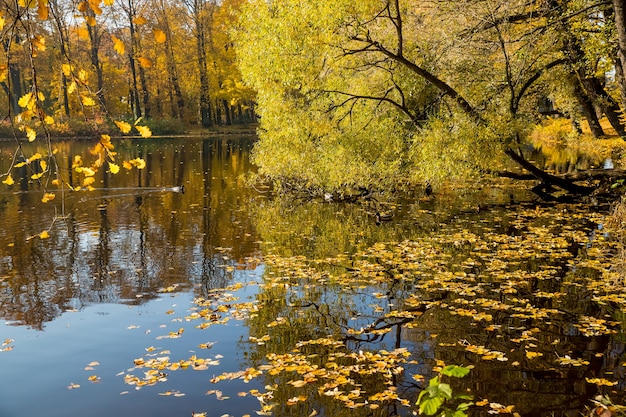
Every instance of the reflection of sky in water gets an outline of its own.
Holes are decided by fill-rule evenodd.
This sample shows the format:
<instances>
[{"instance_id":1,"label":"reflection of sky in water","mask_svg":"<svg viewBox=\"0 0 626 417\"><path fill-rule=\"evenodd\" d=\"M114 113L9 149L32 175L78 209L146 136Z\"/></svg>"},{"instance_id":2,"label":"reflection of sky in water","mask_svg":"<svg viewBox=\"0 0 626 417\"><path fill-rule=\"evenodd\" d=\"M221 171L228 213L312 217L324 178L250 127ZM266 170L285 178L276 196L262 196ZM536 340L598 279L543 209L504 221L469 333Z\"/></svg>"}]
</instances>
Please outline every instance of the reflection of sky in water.
<instances>
[{"instance_id":1,"label":"reflection of sky in water","mask_svg":"<svg viewBox=\"0 0 626 417\"><path fill-rule=\"evenodd\" d=\"M50 416L157 416L190 415L192 411L209 411L211 416L242 411L253 413L259 403L253 397L239 398L236 393L254 388L262 389L258 382L253 381L247 384L240 381L222 382L216 385L209 382L213 376L226 372L238 371L243 360L237 344L246 339L248 330L240 321L232 320L226 325L215 325L204 330L197 329L198 321L185 322L184 316L188 315L194 295L188 292L182 293L163 294L156 299L137 306L114 304L98 304L89 306L79 312L67 312L52 322L47 323L43 332L23 327L0 325L0 339L8 338L15 339L13 351L0 352L0 417L11 417L45 415ZM220 364L203 371L185 370L167 371L168 381L138 390L124 383L124 374L129 373L142 377L147 369L128 370L133 367L133 360L149 353L145 349L151 346L157 348L156 353L168 349L171 363L192 356L213 359L221 354ZM244 301L254 298L257 286L247 286L234 293ZM238 273L241 281L260 279L260 271L244 271ZM220 389L231 400L217 401L214 395L204 395L210 389ZM156 339L182 327L185 333L178 339ZM157 395L168 390L184 393L182 397ZM198 344L216 342L211 349L199 349ZM87 378L96 374L100 379L100 383L91 383ZM93 361L100 362L91 370L83 370ZM80 384L80 388L69 390L70 383ZM170 308L175 314L165 314Z\"/></svg>"}]
</instances>

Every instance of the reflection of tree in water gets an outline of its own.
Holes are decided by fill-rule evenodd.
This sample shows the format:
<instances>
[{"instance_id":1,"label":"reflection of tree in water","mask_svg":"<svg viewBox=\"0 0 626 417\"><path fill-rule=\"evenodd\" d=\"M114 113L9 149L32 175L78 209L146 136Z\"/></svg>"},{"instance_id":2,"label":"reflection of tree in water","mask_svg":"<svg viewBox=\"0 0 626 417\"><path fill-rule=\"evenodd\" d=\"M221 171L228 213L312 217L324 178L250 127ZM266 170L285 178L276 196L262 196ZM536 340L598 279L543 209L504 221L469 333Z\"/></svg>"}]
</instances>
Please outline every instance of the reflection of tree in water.
<instances>
[{"instance_id":1,"label":"reflection of tree in water","mask_svg":"<svg viewBox=\"0 0 626 417\"><path fill-rule=\"evenodd\" d=\"M184 140L184 146L174 140L135 141L125 140L116 145L116 150L130 160L140 156L146 160L146 170L121 171L117 176L104 173L96 187L109 189L69 194L65 201L67 217L56 221L48 240L29 239L49 227L55 214L54 204L41 205L37 186L26 179L24 185L28 192L2 194L4 227L0 234L0 247L7 248L0 257L0 315L7 320L39 328L68 309L78 309L93 303L108 302L137 304L156 296L158 289L176 284L181 290L199 284L197 291L203 293L212 288L225 286L233 277L224 265L244 264L248 258L258 256L255 233L246 211L246 203L255 193L238 185L239 177L249 169L248 154L252 140L244 138ZM87 160L87 143L72 143L72 154L84 153ZM161 191L158 187L167 187L185 185L185 194ZM0 160L0 170L6 162L5 158Z\"/></svg>"},{"instance_id":2,"label":"reflection of tree in water","mask_svg":"<svg viewBox=\"0 0 626 417\"><path fill-rule=\"evenodd\" d=\"M572 268L573 257L588 240L585 221L570 225L557 209L532 208L532 212L491 213L491 221L474 213L450 218L432 232L416 233L403 243L374 244L397 239L379 239L379 228L362 220L363 214L349 208L307 206L308 216L302 217L300 210L276 205L259 212L257 229L268 243L268 251L279 256L268 259L263 288L257 298L264 307L247 321L252 337L269 336L263 345L245 344L252 367L267 363L267 354L291 352L300 341L328 337L345 343L346 349L353 352L407 347L418 364L406 365L405 373L394 381L399 394L412 400L424 385L411 379L410 374L422 374L427 382L437 359L449 364L474 365L472 372L452 387L459 392L469 389L477 400L485 399L513 406L522 415L579 414L598 393L608 393L616 403L624 403L622 386L626 383L624 341L609 334L586 335L581 327L587 317L610 321L620 308L596 302L597 293L578 283L594 284L602 274L591 268ZM273 394L282 402L302 393L288 384L299 375L268 372L263 382L280 387ZM333 400L322 396L308 399L310 408L332 410L332 415L348 415L352 410L335 410ZM613 388L599 388L585 378L606 378L619 384ZM559 358L572 358L578 365L560 364ZM281 409L280 415L297 415L292 411ZM388 410L379 415L394 415L398 410ZM289 325L275 325L277 317ZM475 411L487 415L488 408Z\"/></svg>"}]
</instances>

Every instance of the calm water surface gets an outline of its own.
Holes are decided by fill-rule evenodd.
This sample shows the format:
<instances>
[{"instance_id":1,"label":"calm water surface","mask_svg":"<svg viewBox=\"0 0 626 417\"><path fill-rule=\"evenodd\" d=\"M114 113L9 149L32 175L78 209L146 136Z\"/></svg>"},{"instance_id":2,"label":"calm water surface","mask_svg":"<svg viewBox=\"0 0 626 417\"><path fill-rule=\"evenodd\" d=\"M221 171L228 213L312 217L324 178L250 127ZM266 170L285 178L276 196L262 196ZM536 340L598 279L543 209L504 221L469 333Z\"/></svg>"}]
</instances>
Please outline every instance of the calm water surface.
<instances>
[{"instance_id":1,"label":"calm water surface","mask_svg":"<svg viewBox=\"0 0 626 417\"><path fill-rule=\"evenodd\" d=\"M27 179L0 190L0 344L7 339L0 354L0 417L45 416L188 416L193 412L208 412L209 416L256 414L260 403L252 396L239 397L238 393L276 383L284 387L289 379L265 377L213 383L214 376L263 364L267 353L290 351L297 342L368 325L415 294L462 305L462 297L437 289L422 288L416 280L348 287L329 282L319 287L300 282L309 276L292 277L286 284L262 286L274 277L262 259L269 254L323 259L341 254L348 257L379 242L414 241L445 254L446 263L433 264L432 271L469 271L470 281L496 268L493 264L468 268L468 231L494 243L504 235L521 242L539 238L538 228L572 230L573 242L555 256L532 255L515 265L538 276L504 292L496 281L476 284L474 292L493 290L492 299L513 304L510 294L540 308L553 306L545 294L560 291L568 294L560 306L581 315L604 317L612 311L603 311L589 293L565 286L563 277L571 270L563 259L573 258L598 229L597 221L585 217L559 220L560 207L538 208L524 189L476 188L466 195L444 193L394 206L384 203L384 195L368 206L325 204L296 200L286 203L272 201L264 192L245 186L244 175L254 169L248 160L253 138L229 138L125 140L115 143L121 159L144 158L147 169L97 174L96 191L71 193L51 204L41 204L41 190ZM390 334L368 339L347 338L352 350L408 348L416 362L406 372L430 377L436 360L476 366L463 385L478 397L505 405L515 404L521 415L579 415L595 394L608 392L585 382L585 376L611 376L620 383L609 392L623 392L625 355L621 328L612 336L585 337L564 317L554 321L539 317L493 316L496 333L483 322L436 307L413 327L394 326ZM167 357L171 363L195 357L206 359L207 369L168 371L166 380L140 389L128 382L128 375L144 378L147 368L135 368L136 361ZM355 415L355 411L332 405L332 398L275 409L275 415ZM193 301L200 297L232 311L231 300L253 306L245 315L215 313L203 330L191 316L201 310ZM563 368L531 361L525 351L541 348L552 356L568 354L588 359L588 366ZM88 142L58 142L60 167L68 169L72 155L79 154L89 161ZM484 361L464 348L463 343L482 345L510 356L508 362ZM410 409L387 406L374 410L358 409L358 415L410 415ZM401 395L414 403L420 385L409 378L397 383ZM16 149L9 143L0 143L0 172L7 172ZM537 338L520 343L512 341L526 329L539 328ZM387 210L394 211L394 220L377 225L373 213ZM518 223L522 212L544 213L533 217L534 224ZM50 239L32 238L50 227ZM552 279L540 278L545 269L554 272ZM171 187L185 186L185 193L172 192ZM287 388L285 399L299 394ZM487 415L487 408L481 408L475 415ZM25 153L48 150L31 147ZM272 341L258 341L269 333ZM286 319L290 327L275 324ZM478 298L467 290L467 299Z\"/></svg>"}]
</instances>

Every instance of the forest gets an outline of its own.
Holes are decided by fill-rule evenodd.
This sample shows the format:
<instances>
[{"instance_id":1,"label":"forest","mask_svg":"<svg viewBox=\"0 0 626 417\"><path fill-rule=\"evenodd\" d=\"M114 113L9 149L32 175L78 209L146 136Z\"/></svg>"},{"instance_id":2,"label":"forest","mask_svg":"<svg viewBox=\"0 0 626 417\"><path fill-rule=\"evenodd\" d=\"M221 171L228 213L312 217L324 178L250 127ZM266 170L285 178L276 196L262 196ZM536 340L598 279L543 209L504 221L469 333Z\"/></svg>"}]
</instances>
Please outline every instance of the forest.
<instances>
[{"instance_id":1,"label":"forest","mask_svg":"<svg viewBox=\"0 0 626 417\"><path fill-rule=\"evenodd\" d=\"M37 1L3 1L0 7L3 50L1 83L5 96L0 105L5 125L27 108L18 101L28 93L40 94L40 110L52 118L47 125L62 135L64 123L68 133L81 124L100 124L111 118L175 120L189 124L213 125L253 121L253 91L243 86L235 61L235 52L228 31L233 27L240 1L211 2L196 0L178 2L162 0L86 1L41 0Z\"/></svg>"}]
</instances>

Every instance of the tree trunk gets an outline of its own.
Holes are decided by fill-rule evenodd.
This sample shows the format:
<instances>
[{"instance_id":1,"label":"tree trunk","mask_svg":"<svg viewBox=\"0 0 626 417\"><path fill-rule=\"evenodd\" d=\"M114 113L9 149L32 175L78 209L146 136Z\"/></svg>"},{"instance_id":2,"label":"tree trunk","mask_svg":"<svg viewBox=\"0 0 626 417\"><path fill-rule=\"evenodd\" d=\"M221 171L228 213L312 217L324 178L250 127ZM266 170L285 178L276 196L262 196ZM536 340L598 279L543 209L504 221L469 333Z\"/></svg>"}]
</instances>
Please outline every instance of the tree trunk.
<instances>
[{"instance_id":1,"label":"tree trunk","mask_svg":"<svg viewBox=\"0 0 626 417\"><path fill-rule=\"evenodd\" d=\"M199 69L200 81L200 90L199 105L201 124L204 127L209 127L213 125L210 94L208 73L206 55L206 34L204 21L205 8L204 1L200 0L194 0L194 5L193 9L196 34L197 61Z\"/></svg>"},{"instance_id":2,"label":"tree trunk","mask_svg":"<svg viewBox=\"0 0 626 417\"><path fill-rule=\"evenodd\" d=\"M620 91L621 105L622 109L626 109L626 68L624 67L626 64L626 0L612 0L613 7L615 27L617 34L617 58L615 63L616 79L618 82Z\"/></svg>"},{"instance_id":3,"label":"tree trunk","mask_svg":"<svg viewBox=\"0 0 626 417\"><path fill-rule=\"evenodd\" d=\"M173 110L172 111L172 115L176 118L180 119L183 117L185 105L178 77L178 72L175 61L172 43L173 37L171 28L167 14L166 8L163 0L160 1L160 6L162 18L162 24L166 37L165 49L166 63L168 70L170 82L176 98L172 103Z\"/></svg>"},{"instance_id":4,"label":"tree trunk","mask_svg":"<svg viewBox=\"0 0 626 417\"><path fill-rule=\"evenodd\" d=\"M232 118L229 104L227 100L223 99L222 101L223 107L224 105L225 117L226 118L225 123L227 125L232 125Z\"/></svg>"},{"instance_id":5,"label":"tree trunk","mask_svg":"<svg viewBox=\"0 0 626 417\"><path fill-rule=\"evenodd\" d=\"M585 90L589 92L591 96L595 98L594 102L597 103L613 128L619 136L625 136L626 132L624 129L624 125L620 119L620 108L610 95L606 93L604 87L596 77L589 77L583 80L583 85L585 85Z\"/></svg>"},{"instance_id":6,"label":"tree trunk","mask_svg":"<svg viewBox=\"0 0 626 417\"><path fill-rule=\"evenodd\" d=\"M60 9L56 0L50 0L50 8L59 36L59 42L61 58L64 61L69 59L69 55L66 47L69 45L69 38L65 21L62 17ZM63 102L62 102L64 113L68 118L70 114L68 91L68 78L62 70L61 75L61 93Z\"/></svg>"},{"instance_id":7,"label":"tree trunk","mask_svg":"<svg viewBox=\"0 0 626 417\"><path fill-rule=\"evenodd\" d=\"M580 105L583 115L587 121L591 132L594 137L598 138L606 135L605 134L597 116L595 108L592 101L586 93L575 74L572 75L576 97Z\"/></svg>"},{"instance_id":8,"label":"tree trunk","mask_svg":"<svg viewBox=\"0 0 626 417\"><path fill-rule=\"evenodd\" d=\"M92 66L96 72L97 82L97 88L96 95L98 99L101 110L105 113L106 111L106 103L104 93L104 81L102 65L99 59L99 53L101 34L98 30L98 25L87 25L88 32L90 40L90 57ZM93 14L90 8L87 9Z\"/></svg>"},{"instance_id":9,"label":"tree trunk","mask_svg":"<svg viewBox=\"0 0 626 417\"><path fill-rule=\"evenodd\" d=\"M585 195L590 193L594 189L591 187L587 187L578 185L568 180L555 176L544 171L534 165L529 161L525 159L521 153L516 153L512 148L507 148L504 153L520 166L528 171L531 175L547 184L553 185L571 193Z\"/></svg>"}]
</instances>

